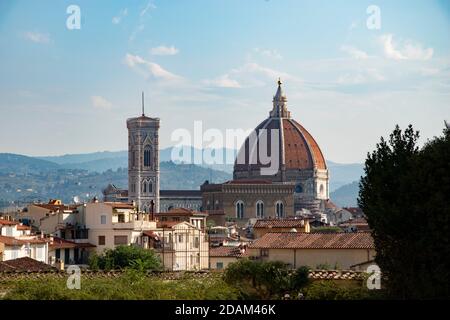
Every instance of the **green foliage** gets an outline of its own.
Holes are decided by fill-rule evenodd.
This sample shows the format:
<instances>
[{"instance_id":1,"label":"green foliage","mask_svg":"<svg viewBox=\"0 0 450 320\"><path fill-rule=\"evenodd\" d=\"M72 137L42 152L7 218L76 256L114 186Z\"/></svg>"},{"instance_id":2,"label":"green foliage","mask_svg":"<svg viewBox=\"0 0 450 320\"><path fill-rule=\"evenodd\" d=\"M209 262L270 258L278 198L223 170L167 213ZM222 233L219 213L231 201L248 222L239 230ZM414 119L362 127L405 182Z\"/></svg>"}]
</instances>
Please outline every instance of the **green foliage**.
<instances>
[{"instance_id":1,"label":"green foliage","mask_svg":"<svg viewBox=\"0 0 450 320\"><path fill-rule=\"evenodd\" d=\"M360 181L359 205L366 215L369 225L372 229L377 253L376 261L388 280L385 284L390 295L397 298L449 298L450 248L448 241L450 209L448 202L450 191L450 132L446 129L443 136L429 141L420 151L417 145L418 134L410 125L404 132L397 126L390 136L389 142L382 138L372 153L368 154L365 164L365 175Z\"/></svg>"},{"instance_id":2,"label":"green foliage","mask_svg":"<svg viewBox=\"0 0 450 320\"><path fill-rule=\"evenodd\" d=\"M94 270L109 270L129 268L140 271L155 270L161 270L162 266L161 262L158 256L151 250L144 249L136 246L123 246L118 246L114 249L108 249L101 255L92 255L90 259L90 268Z\"/></svg>"},{"instance_id":3,"label":"green foliage","mask_svg":"<svg viewBox=\"0 0 450 320\"><path fill-rule=\"evenodd\" d=\"M336 226L322 226L320 227L313 227L311 231L312 232L329 233L339 233L344 231L340 228Z\"/></svg>"},{"instance_id":4,"label":"green foliage","mask_svg":"<svg viewBox=\"0 0 450 320\"><path fill-rule=\"evenodd\" d=\"M302 266L295 270L291 275L290 284L291 290L299 290L304 287L305 287L310 283L309 274L309 267L305 266Z\"/></svg>"},{"instance_id":5,"label":"green foliage","mask_svg":"<svg viewBox=\"0 0 450 320\"><path fill-rule=\"evenodd\" d=\"M49 276L43 280L28 280L14 281L11 288L3 299L16 300L84 300L88 299L97 300L153 300L157 299L172 300L234 300L238 298L238 294L236 290L228 285L220 277L210 278L195 279L191 277L180 280L174 280L166 281L153 277L148 277L138 271L130 269L118 278L106 278L100 277L91 279L82 277L80 290L69 290L66 286L66 279L57 278Z\"/></svg>"},{"instance_id":6,"label":"green foliage","mask_svg":"<svg viewBox=\"0 0 450 320\"><path fill-rule=\"evenodd\" d=\"M276 261L263 262L244 259L242 259L234 263L229 264L223 275L224 281L234 287L240 292L241 298L246 299L264 299L279 298L286 293L294 291L298 292L301 288L309 283L308 276L309 267L301 267L291 274L287 265L282 262Z\"/></svg>"},{"instance_id":7,"label":"green foliage","mask_svg":"<svg viewBox=\"0 0 450 320\"><path fill-rule=\"evenodd\" d=\"M319 281L315 281L310 285L303 290L306 300L357 300L380 299L384 299L384 292L379 290L369 290L360 284L358 286L350 285L344 282L341 284L336 283L338 282L327 280L323 280Z\"/></svg>"}]
</instances>

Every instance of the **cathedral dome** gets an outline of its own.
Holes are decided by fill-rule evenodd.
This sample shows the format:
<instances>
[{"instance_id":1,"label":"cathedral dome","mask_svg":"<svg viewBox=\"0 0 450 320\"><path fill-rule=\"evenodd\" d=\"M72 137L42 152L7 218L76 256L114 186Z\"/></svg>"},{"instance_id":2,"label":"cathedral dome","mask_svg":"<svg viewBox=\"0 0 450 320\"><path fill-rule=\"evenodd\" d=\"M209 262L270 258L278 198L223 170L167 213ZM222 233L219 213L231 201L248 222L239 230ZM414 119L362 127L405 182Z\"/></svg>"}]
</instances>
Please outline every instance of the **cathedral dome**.
<instances>
[{"instance_id":1,"label":"cathedral dome","mask_svg":"<svg viewBox=\"0 0 450 320\"><path fill-rule=\"evenodd\" d=\"M311 134L301 125L296 121L290 117L290 113L287 109L287 99L284 93L281 85L281 81L278 81L278 88L273 100L273 108L268 118L259 124L254 131L257 135L247 137L238 154L234 167L234 179L258 177L261 168L268 167L267 161L259 158L268 154L270 158L275 159L271 156L271 152L277 152L279 167L278 172L272 179L276 181L289 181L289 172L309 170L309 171L320 170L327 170L327 166L323 155L317 143ZM267 145L266 153L259 155L262 145ZM271 149L271 144L278 140L278 145Z\"/></svg>"}]
</instances>

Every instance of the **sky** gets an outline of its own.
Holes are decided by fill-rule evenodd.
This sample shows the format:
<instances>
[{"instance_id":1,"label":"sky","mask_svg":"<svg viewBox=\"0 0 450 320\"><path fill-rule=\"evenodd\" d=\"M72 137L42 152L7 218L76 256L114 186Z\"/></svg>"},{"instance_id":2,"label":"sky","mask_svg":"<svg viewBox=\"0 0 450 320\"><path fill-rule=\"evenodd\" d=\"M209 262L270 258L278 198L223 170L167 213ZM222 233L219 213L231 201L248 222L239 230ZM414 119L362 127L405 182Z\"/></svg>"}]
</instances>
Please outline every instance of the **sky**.
<instances>
[{"instance_id":1,"label":"sky","mask_svg":"<svg viewBox=\"0 0 450 320\"><path fill-rule=\"evenodd\" d=\"M341 0L337 1L261 0L133 0L127 1L1 0L0 5L0 151L36 156L123 150L127 148L126 119L141 114L141 91L145 92L145 115L161 118L160 147L164 148L177 144L172 135L178 128L193 132L194 121L201 121L203 129L217 129L224 133L228 129L253 129L269 115L278 77L282 79L291 115L315 137L327 159L343 163L362 162L383 135L387 137L397 123L404 128L410 123L421 132L421 143L442 133L445 119L450 120L450 1L387 1ZM80 8L80 28L68 29L67 20L74 22L71 4ZM225 139L212 146L232 146Z\"/></svg>"}]
</instances>

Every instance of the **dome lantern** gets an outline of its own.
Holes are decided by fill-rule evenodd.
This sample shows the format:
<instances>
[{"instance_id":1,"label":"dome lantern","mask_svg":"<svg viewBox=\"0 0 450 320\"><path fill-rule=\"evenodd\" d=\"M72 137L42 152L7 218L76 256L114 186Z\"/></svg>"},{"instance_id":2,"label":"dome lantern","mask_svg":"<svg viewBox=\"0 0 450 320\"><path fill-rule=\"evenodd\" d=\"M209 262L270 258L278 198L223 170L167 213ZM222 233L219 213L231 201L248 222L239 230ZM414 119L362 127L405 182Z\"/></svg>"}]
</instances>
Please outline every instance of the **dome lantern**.
<instances>
[{"instance_id":1,"label":"dome lantern","mask_svg":"<svg viewBox=\"0 0 450 320\"><path fill-rule=\"evenodd\" d=\"M280 77L277 82L278 86L277 91L273 98L273 108L271 112L270 113L270 117L273 118L290 118L290 113L287 109L287 98L283 91L281 78L280 80Z\"/></svg>"}]
</instances>

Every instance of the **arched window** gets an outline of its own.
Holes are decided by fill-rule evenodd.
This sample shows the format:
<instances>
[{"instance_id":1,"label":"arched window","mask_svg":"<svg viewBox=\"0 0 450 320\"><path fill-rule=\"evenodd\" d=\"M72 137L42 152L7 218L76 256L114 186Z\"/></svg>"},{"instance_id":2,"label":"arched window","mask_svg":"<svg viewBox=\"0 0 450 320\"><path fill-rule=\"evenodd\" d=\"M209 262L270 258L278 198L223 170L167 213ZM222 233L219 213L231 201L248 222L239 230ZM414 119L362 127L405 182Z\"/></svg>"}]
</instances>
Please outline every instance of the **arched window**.
<instances>
[{"instance_id":1,"label":"arched window","mask_svg":"<svg viewBox=\"0 0 450 320\"><path fill-rule=\"evenodd\" d=\"M295 188L295 193L301 193L303 192L303 188L301 184L300 183L296 185Z\"/></svg>"},{"instance_id":2,"label":"arched window","mask_svg":"<svg viewBox=\"0 0 450 320\"><path fill-rule=\"evenodd\" d=\"M256 207L256 217L259 218L263 218L264 216L264 205L263 201L259 200L258 202L257 200Z\"/></svg>"},{"instance_id":3,"label":"arched window","mask_svg":"<svg viewBox=\"0 0 450 320\"><path fill-rule=\"evenodd\" d=\"M148 145L147 144L144 148L144 166L146 167L150 167L151 165L151 147Z\"/></svg>"},{"instance_id":4,"label":"arched window","mask_svg":"<svg viewBox=\"0 0 450 320\"><path fill-rule=\"evenodd\" d=\"M236 202L236 215L237 219L242 219L244 216L244 205L243 201L240 200Z\"/></svg>"},{"instance_id":5,"label":"arched window","mask_svg":"<svg viewBox=\"0 0 450 320\"><path fill-rule=\"evenodd\" d=\"M282 202L281 201L277 201L276 206L276 216L277 218L281 218L284 217L284 206Z\"/></svg>"},{"instance_id":6,"label":"arched window","mask_svg":"<svg viewBox=\"0 0 450 320\"><path fill-rule=\"evenodd\" d=\"M152 182L148 182L148 193L152 193L153 191L153 187Z\"/></svg>"},{"instance_id":7,"label":"arched window","mask_svg":"<svg viewBox=\"0 0 450 320\"><path fill-rule=\"evenodd\" d=\"M131 166L134 168L135 167L136 153L137 152L133 151L131 153Z\"/></svg>"},{"instance_id":8,"label":"arched window","mask_svg":"<svg viewBox=\"0 0 450 320\"><path fill-rule=\"evenodd\" d=\"M321 184L319 190L320 195L323 195L324 191L324 186L325 185Z\"/></svg>"},{"instance_id":9,"label":"arched window","mask_svg":"<svg viewBox=\"0 0 450 320\"><path fill-rule=\"evenodd\" d=\"M147 183L145 180L143 183L143 193L147 193Z\"/></svg>"}]
</instances>

